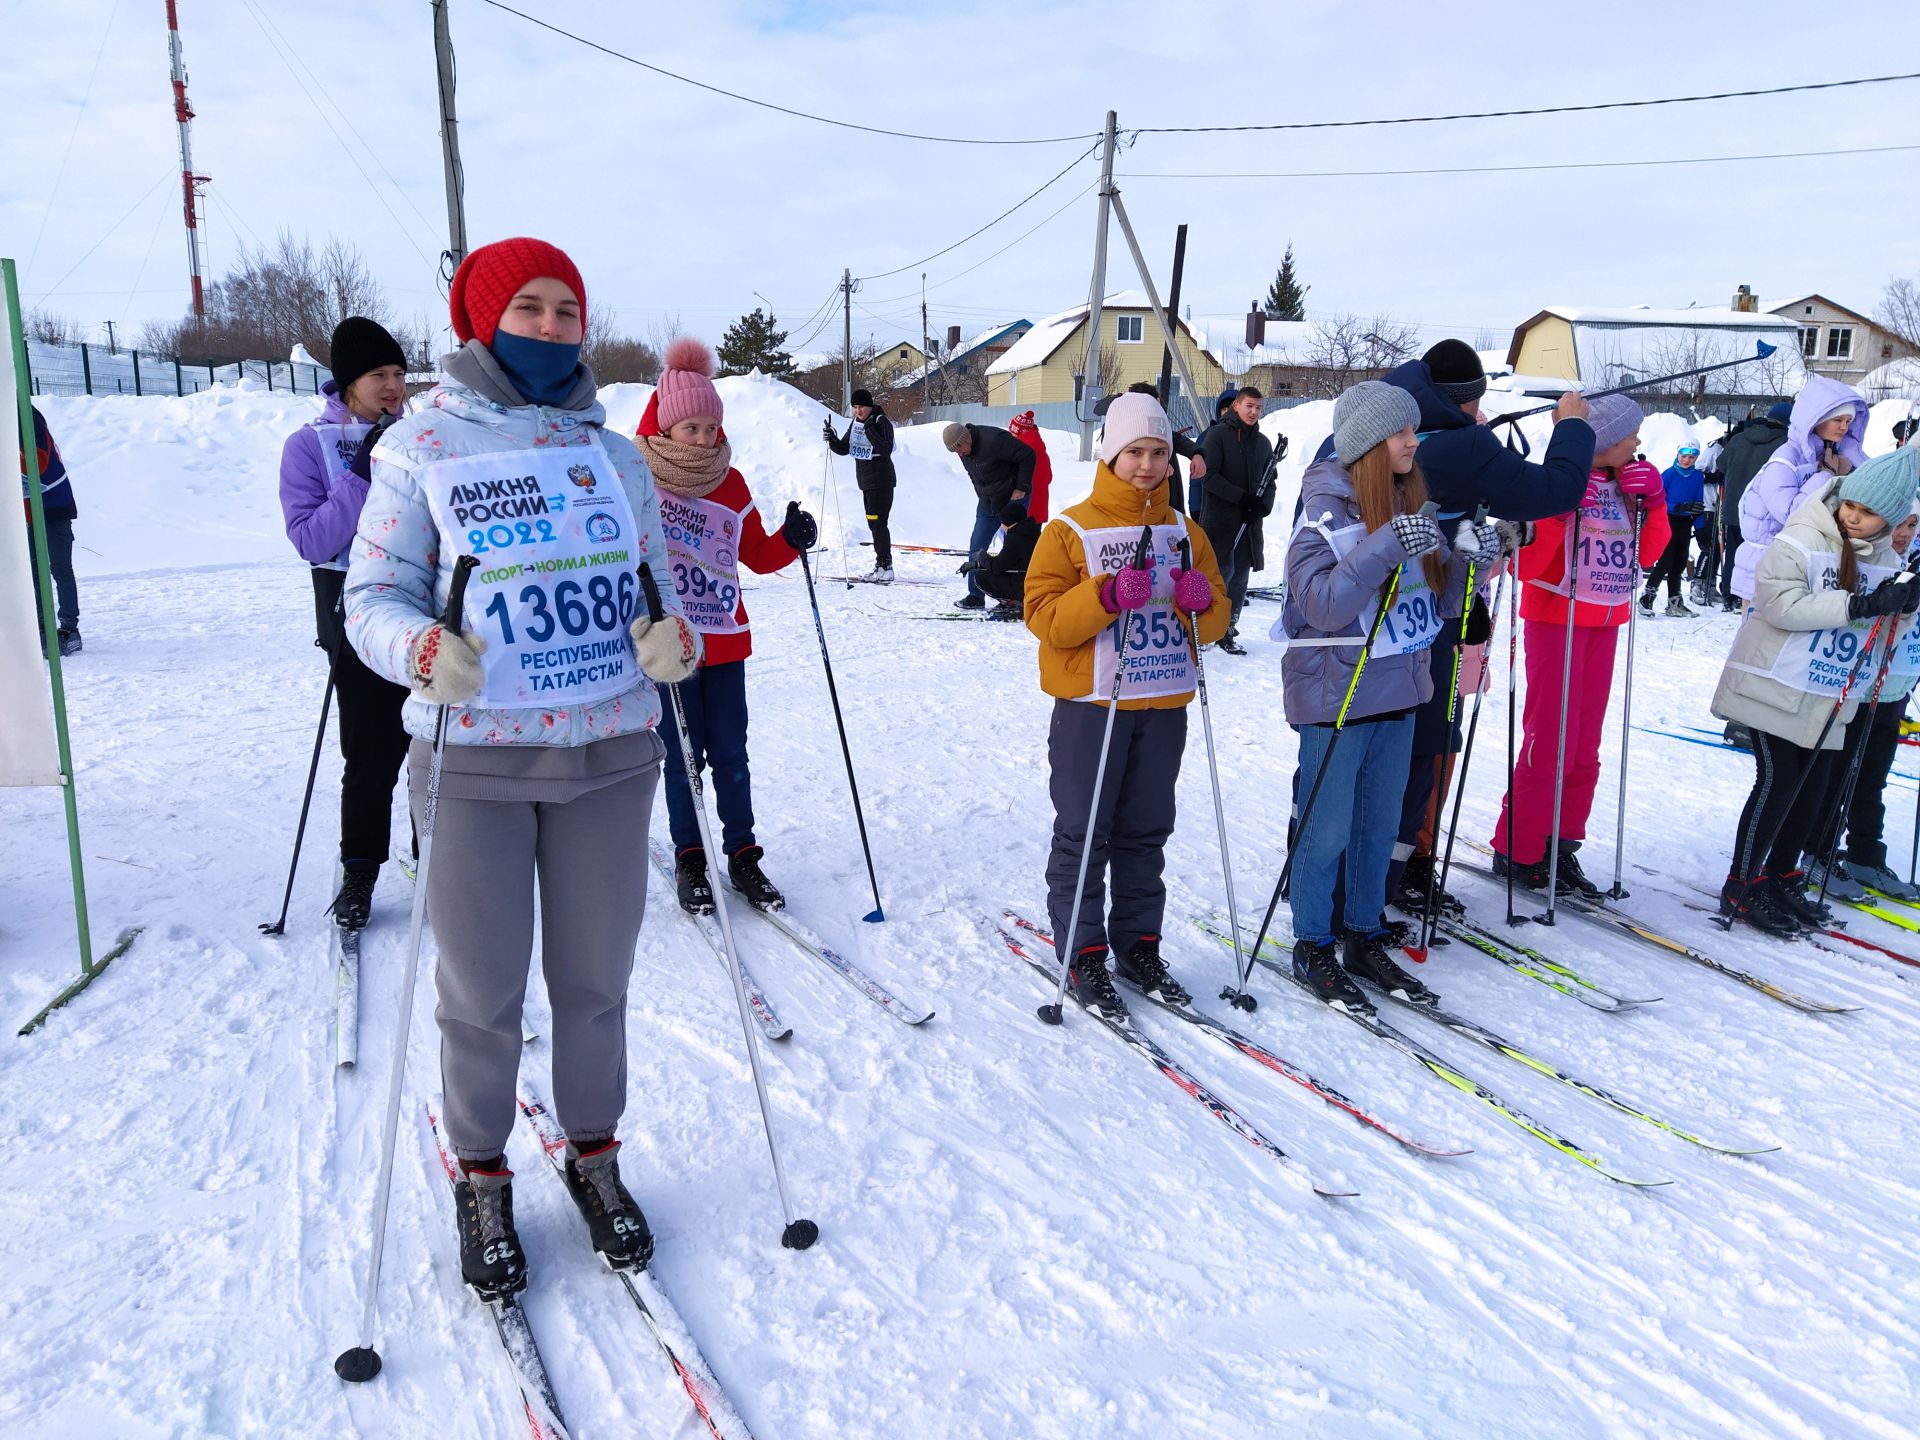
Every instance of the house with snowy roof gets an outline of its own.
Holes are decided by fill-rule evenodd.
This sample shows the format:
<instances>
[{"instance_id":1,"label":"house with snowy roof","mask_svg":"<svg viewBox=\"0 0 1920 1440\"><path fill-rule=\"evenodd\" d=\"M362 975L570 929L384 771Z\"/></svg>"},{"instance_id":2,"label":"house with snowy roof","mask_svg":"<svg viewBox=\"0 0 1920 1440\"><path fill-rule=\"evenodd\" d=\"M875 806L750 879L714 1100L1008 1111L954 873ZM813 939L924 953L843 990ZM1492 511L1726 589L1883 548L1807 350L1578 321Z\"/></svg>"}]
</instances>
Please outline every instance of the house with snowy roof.
<instances>
[{"instance_id":1,"label":"house with snowy roof","mask_svg":"<svg viewBox=\"0 0 1920 1440\"><path fill-rule=\"evenodd\" d=\"M1081 398L1089 348L1089 306L1084 303L1039 321L987 368L988 404L1028 406L1054 402L1073 402ZM1100 319L1100 391L1116 394L1135 382L1158 380L1166 337L1143 291L1127 289L1104 299ZM1175 316L1176 346L1204 397L1219 392L1227 378L1222 358L1208 347L1205 336Z\"/></svg>"},{"instance_id":2,"label":"house with snowy roof","mask_svg":"<svg viewBox=\"0 0 1920 1440\"><path fill-rule=\"evenodd\" d=\"M960 340L958 326L949 331L949 346L914 369L897 375L892 382L896 390L911 390L926 403L936 404L985 399L987 369L1032 328L1032 321L1023 319L996 322L968 339Z\"/></svg>"},{"instance_id":3,"label":"house with snowy roof","mask_svg":"<svg viewBox=\"0 0 1920 1440\"><path fill-rule=\"evenodd\" d=\"M1550 306L1516 326L1506 357L1507 368L1520 375L1566 381L1592 391L1751 357L1751 361L1648 393L1702 404L1779 398L1795 394L1804 378L1799 327L1783 317L1725 308L1582 307Z\"/></svg>"},{"instance_id":4,"label":"house with snowy roof","mask_svg":"<svg viewBox=\"0 0 1920 1440\"><path fill-rule=\"evenodd\" d=\"M1798 328L1802 363L1811 371L1859 388L1871 374L1893 362L1913 358L1919 351L1869 317L1816 293L1777 299L1759 297L1747 285L1741 285L1733 297L1733 309L1787 320Z\"/></svg>"}]
</instances>

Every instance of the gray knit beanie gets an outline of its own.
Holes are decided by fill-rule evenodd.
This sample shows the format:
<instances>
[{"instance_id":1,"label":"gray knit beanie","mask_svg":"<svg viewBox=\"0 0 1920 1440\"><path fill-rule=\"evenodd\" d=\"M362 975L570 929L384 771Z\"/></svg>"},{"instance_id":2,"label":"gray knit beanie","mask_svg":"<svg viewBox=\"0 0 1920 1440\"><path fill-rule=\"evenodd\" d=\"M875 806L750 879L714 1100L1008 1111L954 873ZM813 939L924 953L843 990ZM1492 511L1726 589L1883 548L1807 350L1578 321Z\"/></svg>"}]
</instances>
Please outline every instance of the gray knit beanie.
<instances>
[{"instance_id":1,"label":"gray knit beanie","mask_svg":"<svg viewBox=\"0 0 1920 1440\"><path fill-rule=\"evenodd\" d=\"M956 452L967 437L967 427L959 422L949 422L942 431L942 440L946 449L951 452Z\"/></svg>"},{"instance_id":2,"label":"gray knit beanie","mask_svg":"<svg viewBox=\"0 0 1920 1440\"><path fill-rule=\"evenodd\" d=\"M1644 421L1644 412L1631 398L1620 394L1600 396L1591 400L1588 421L1595 433L1595 453L1603 452L1636 433Z\"/></svg>"},{"instance_id":3,"label":"gray knit beanie","mask_svg":"<svg viewBox=\"0 0 1920 1440\"><path fill-rule=\"evenodd\" d=\"M1419 427L1420 415L1418 403L1408 391L1382 381L1363 381L1349 388L1336 399L1333 412L1335 453L1345 464L1355 461L1386 439L1402 429Z\"/></svg>"}]
</instances>

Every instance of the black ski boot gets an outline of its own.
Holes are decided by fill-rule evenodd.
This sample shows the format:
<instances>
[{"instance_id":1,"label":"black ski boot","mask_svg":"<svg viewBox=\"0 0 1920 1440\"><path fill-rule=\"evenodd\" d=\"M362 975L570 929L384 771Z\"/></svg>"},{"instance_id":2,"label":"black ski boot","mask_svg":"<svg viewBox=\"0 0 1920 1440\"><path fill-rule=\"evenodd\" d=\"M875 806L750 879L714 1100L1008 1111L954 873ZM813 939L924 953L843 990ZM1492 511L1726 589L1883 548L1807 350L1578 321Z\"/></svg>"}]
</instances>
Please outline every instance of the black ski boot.
<instances>
[{"instance_id":1,"label":"black ski boot","mask_svg":"<svg viewBox=\"0 0 1920 1440\"><path fill-rule=\"evenodd\" d=\"M512 1202L512 1172L506 1169L503 1156L486 1165L462 1163L462 1176L454 1183L462 1278L483 1300L491 1301L524 1289L527 1283L525 1259L514 1225Z\"/></svg>"},{"instance_id":2,"label":"black ski boot","mask_svg":"<svg viewBox=\"0 0 1920 1440\"><path fill-rule=\"evenodd\" d=\"M1023 607L1021 602L1012 600L1004 600L997 603L987 615L988 620L999 622L1013 622L1023 619Z\"/></svg>"},{"instance_id":3,"label":"black ski boot","mask_svg":"<svg viewBox=\"0 0 1920 1440\"><path fill-rule=\"evenodd\" d=\"M1765 877L1777 907L1784 911L1804 928L1818 930L1826 928L1831 922L1831 911L1806 893L1806 872L1798 868L1775 875Z\"/></svg>"},{"instance_id":4,"label":"black ski boot","mask_svg":"<svg viewBox=\"0 0 1920 1440\"><path fill-rule=\"evenodd\" d=\"M1777 904L1770 887L1764 879L1750 882L1730 875L1720 891L1720 913L1730 921L1741 921L1766 934L1787 939L1797 938L1801 931L1799 924Z\"/></svg>"},{"instance_id":5,"label":"black ski boot","mask_svg":"<svg viewBox=\"0 0 1920 1440\"><path fill-rule=\"evenodd\" d=\"M732 884L753 907L762 910L778 910L784 907L784 896L761 871L760 862L764 852L758 843L741 847L728 857L728 874Z\"/></svg>"},{"instance_id":6,"label":"black ski boot","mask_svg":"<svg viewBox=\"0 0 1920 1440\"><path fill-rule=\"evenodd\" d=\"M329 909L341 930L359 931L369 924L372 898L380 867L379 861L345 861L342 884Z\"/></svg>"},{"instance_id":7,"label":"black ski boot","mask_svg":"<svg viewBox=\"0 0 1920 1440\"><path fill-rule=\"evenodd\" d=\"M675 858L675 883L678 902L687 913L698 916L713 914L716 905L704 851L697 847L691 847L678 853Z\"/></svg>"},{"instance_id":8,"label":"black ski boot","mask_svg":"<svg viewBox=\"0 0 1920 1440\"><path fill-rule=\"evenodd\" d=\"M1492 863L1492 869L1495 877L1504 880L1511 871L1516 883L1523 888L1536 891L1545 891L1549 882L1549 862L1543 857L1540 861L1529 864L1513 862L1505 855L1495 851ZM1563 879L1561 890L1566 894L1566 887Z\"/></svg>"},{"instance_id":9,"label":"black ski boot","mask_svg":"<svg viewBox=\"0 0 1920 1440\"><path fill-rule=\"evenodd\" d=\"M611 1139L590 1150L576 1153L570 1143L563 1173L567 1187L588 1225L594 1250L613 1269L645 1268L652 1256L655 1241L643 1213L620 1179L617 1157L620 1142Z\"/></svg>"},{"instance_id":10,"label":"black ski boot","mask_svg":"<svg viewBox=\"0 0 1920 1440\"><path fill-rule=\"evenodd\" d=\"M1158 936L1140 936L1125 955L1116 956L1115 972L1119 978L1135 986L1148 996L1174 1006L1183 1006L1190 1003L1192 996L1170 973L1160 955Z\"/></svg>"},{"instance_id":11,"label":"black ski boot","mask_svg":"<svg viewBox=\"0 0 1920 1440\"><path fill-rule=\"evenodd\" d=\"M1440 997L1397 964L1387 952L1388 932L1377 929L1369 933L1348 932L1343 940L1343 966L1349 974L1365 980L1390 994L1398 994L1415 1004L1434 1005Z\"/></svg>"},{"instance_id":12,"label":"black ski boot","mask_svg":"<svg viewBox=\"0 0 1920 1440\"><path fill-rule=\"evenodd\" d=\"M1073 956L1068 972L1068 990L1083 1006L1097 1011L1107 1018L1124 1022L1128 1019L1127 1007L1117 990L1107 964L1108 951L1104 945L1092 945L1084 948Z\"/></svg>"},{"instance_id":13,"label":"black ski boot","mask_svg":"<svg viewBox=\"0 0 1920 1440\"><path fill-rule=\"evenodd\" d=\"M1335 945L1332 941L1316 942L1296 941L1293 952L1292 967L1294 976L1324 1002L1363 1015L1374 1014L1374 1006L1337 962Z\"/></svg>"},{"instance_id":14,"label":"black ski boot","mask_svg":"<svg viewBox=\"0 0 1920 1440\"><path fill-rule=\"evenodd\" d=\"M984 610L986 606L986 601L983 595L969 593L954 602L956 608L964 610Z\"/></svg>"},{"instance_id":15,"label":"black ski boot","mask_svg":"<svg viewBox=\"0 0 1920 1440\"><path fill-rule=\"evenodd\" d=\"M81 633L77 627L60 628L57 632L57 643L60 656L66 658L79 654L84 649Z\"/></svg>"},{"instance_id":16,"label":"black ski boot","mask_svg":"<svg viewBox=\"0 0 1920 1440\"><path fill-rule=\"evenodd\" d=\"M1587 877L1578 862L1576 854L1580 841L1561 841L1557 874L1562 893L1570 893L1589 900L1601 900L1605 893Z\"/></svg>"},{"instance_id":17,"label":"black ski boot","mask_svg":"<svg viewBox=\"0 0 1920 1440\"><path fill-rule=\"evenodd\" d=\"M1230 628L1218 643L1218 648L1224 652L1232 655L1243 656L1248 653L1238 640L1237 628Z\"/></svg>"},{"instance_id":18,"label":"black ski boot","mask_svg":"<svg viewBox=\"0 0 1920 1440\"><path fill-rule=\"evenodd\" d=\"M1435 874L1437 867L1435 856L1415 854L1408 858L1401 873L1399 889L1391 901L1396 907L1409 914L1418 916L1424 912L1430 882L1434 884L1435 910L1436 915L1462 915L1466 912L1463 902L1438 886Z\"/></svg>"}]
</instances>

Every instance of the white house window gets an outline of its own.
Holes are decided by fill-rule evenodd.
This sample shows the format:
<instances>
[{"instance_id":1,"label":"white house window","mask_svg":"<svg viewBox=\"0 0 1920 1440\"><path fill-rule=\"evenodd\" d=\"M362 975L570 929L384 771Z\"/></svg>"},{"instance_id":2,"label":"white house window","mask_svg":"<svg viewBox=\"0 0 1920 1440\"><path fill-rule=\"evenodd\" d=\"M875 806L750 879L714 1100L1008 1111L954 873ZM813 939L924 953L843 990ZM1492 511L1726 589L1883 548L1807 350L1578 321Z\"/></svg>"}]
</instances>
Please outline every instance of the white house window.
<instances>
[{"instance_id":1,"label":"white house window","mask_svg":"<svg viewBox=\"0 0 1920 1440\"><path fill-rule=\"evenodd\" d=\"M1826 353L1828 359L1846 359L1851 357L1853 330L1851 326L1833 326L1828 331Z\"/></svg>"},{"instance_id":2,"label":"white house window","mask_svg":"<svg viewBox=\"0 0 1920 1440\"><path fill-rule=\"evenodd\" d=\"M1144 317L1139 315L1122 315L1117 317L1117 340L1121 343L1143 343L1143 325Z\"/></svg>"},{"instance_id":3,"label":"white house window","mask_svg":"<svg viewBox=\"0 0 1920 1440\"><path fill-rule=\"evenodd\" d=\"M1803 358L1812 359L1818 356L1818 340L1819 332L1818 327L1804 327L1801 331L1801 345Z\"/></svg>"}]
</instances>

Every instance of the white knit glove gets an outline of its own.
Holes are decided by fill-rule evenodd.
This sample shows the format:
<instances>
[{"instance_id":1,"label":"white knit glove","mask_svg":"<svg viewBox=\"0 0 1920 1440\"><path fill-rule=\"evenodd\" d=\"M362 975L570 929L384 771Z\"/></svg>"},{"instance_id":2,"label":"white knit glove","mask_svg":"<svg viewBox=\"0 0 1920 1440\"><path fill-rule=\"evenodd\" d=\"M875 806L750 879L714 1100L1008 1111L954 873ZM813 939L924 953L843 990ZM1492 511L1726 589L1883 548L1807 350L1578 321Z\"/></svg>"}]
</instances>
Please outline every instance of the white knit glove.
<instances>
[{"instance_id":1,"label":"white knit glove","mask_svg":"<svg viewBox=\"0 0 1920 1440\"><path fill-rule=\"evenodd\" d=\"M1483 521L1463 523L1457 530L1453 548L1457 554L1476 563L1489 562L1501 554L1501 533L1494 522Z\"/></svg>"},{"instance_id":2,"label":"white knit glove","mask_svg":"<svg viewBox=\"0 0 1920 1440\"><path fill-rule=\"evenodd\" d=\"M462 705L479 693L485 678L480 658L486 648L484 639L476 635L452 632L436 621L417 637L410 651L408 668L414 695L432 705Z\"/></svg>"},{"instance_id":3,"label":"white knit glove","mask_svg":"<svg viewBox=\"0 0 1920 1440\"><path fill-rule=\"evenodd\" d=\"M1442 537L1438 524L1432 517L1424 513L1395 515L1389 523L1409 559L1416 558L1436 549L1441 543Z\"/></svg>"},{"instance_id":4,"label":"white knit glove","mask_svg":"<svg viewBox=\"0 0 1920 1440\"><path fill-rule=\"evenodd\" d=\"M656 623L642 612L632 623L630 629L639 663L645 674L657 683L672 684L685 680L699 667L704 654L700 634L679 615L669 613Z\"/></svg>"}]
</instances>

